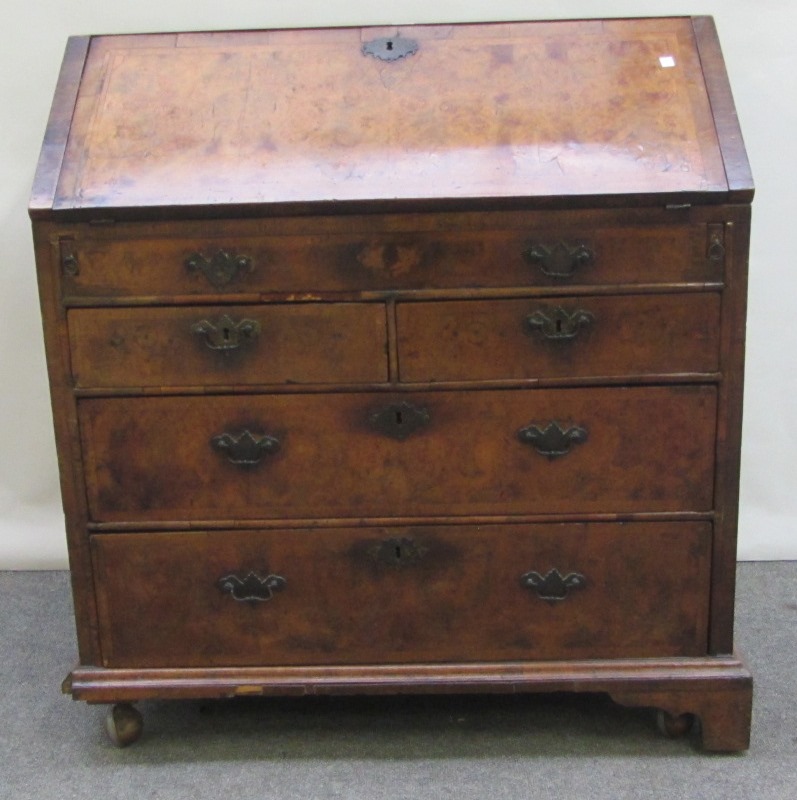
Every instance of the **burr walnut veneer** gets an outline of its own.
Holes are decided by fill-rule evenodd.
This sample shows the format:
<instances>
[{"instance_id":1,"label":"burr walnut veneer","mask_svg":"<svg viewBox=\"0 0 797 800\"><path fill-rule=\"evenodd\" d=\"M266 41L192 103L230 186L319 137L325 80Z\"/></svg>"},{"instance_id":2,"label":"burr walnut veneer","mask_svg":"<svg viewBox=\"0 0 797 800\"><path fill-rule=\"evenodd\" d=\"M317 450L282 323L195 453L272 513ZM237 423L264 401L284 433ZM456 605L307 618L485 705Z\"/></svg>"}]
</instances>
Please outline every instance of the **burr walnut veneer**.
<instances>
[{"instance_id":1,"label":"burr walnut veneer","mask_svg":"<svg viewBox=\"0 0 797 800\"><path fill-rule=\"evenodd\" d=\"M708 749L741 750L748 745L752 683L732 649L746 273L752 185L713 22L708 18L654 19L70 38L37 173L31 206L81 661L63 685L74 698L113 704L110 733L123 744L139 735L140 719L130 703L140 699L312 693L606 691L620 703L656 707L670 732L698 716Z\"/></svg>"}]
</instances>

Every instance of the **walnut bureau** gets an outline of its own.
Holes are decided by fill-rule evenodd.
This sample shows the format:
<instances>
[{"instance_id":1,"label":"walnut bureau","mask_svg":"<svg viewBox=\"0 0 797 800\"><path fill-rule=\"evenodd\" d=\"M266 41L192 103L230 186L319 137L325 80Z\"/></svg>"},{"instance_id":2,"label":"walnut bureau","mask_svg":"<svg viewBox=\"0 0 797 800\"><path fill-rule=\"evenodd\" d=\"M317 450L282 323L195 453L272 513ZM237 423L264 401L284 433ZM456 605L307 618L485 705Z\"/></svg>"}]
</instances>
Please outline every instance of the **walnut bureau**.
<instances>
[{"instance_id":1,"label":"walnut bureau","mask_svg":"<svg viewBox=\"0 0 797 800\"><path fill-rule=\"evenodd\" d=\"M751 179L713 21L684 18L86 37L69 39L30 203L70 559L80 661L63 685L74 698L112 705L108 731L122 745L140 735L139 699L316 693L604 691L621 704L653 707L670 734L699 718L706 749L739 751L748 747L753 680L733 649L734 583Z\"/></svg>"}]
</instances>

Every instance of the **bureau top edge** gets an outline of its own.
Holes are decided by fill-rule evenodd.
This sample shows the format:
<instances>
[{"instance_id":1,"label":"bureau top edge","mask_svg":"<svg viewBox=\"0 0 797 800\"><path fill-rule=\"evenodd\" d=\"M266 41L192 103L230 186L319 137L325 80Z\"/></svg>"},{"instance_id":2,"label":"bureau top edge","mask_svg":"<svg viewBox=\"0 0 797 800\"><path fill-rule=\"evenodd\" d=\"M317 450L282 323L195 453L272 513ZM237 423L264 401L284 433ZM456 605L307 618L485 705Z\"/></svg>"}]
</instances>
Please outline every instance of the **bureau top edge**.
<instances>
[{"instance_id":1,"label":"bureau top edge","mask_svg":"<svg viewBox=\"0 0 797 800\"><path fill-rule=\"evenodd\" d=\"M574 208L643 205L749 203L753 185L714 23L710 17L620 19L73 37L68 42L28 209L32 218L78 221L100 218L133 219L508 208ZM408 50L402 58L390 59L390 45Z\"/></svg>"},{"instance_id":2,"label":"bureau top edge","mask_svg":"<svg viewBox=\"0 0 797 800\"><path fill-rule=\"evenodd\" d=\"M648 209L659 209L677 212L699 207L714 208L727 205L740 206L750 205L754 196L752 187L744 192L717 192L697 194L601 195L500 198L402 198L356 201L324 200L303 202L228 204L136 206L122 207L92 206L82 208L37 205L32 201L28 210L32 221L62 224L176 221L286 218L291 217L319 217L471 212L536 211L570 211Z\"/></svg>"}]
</instances>

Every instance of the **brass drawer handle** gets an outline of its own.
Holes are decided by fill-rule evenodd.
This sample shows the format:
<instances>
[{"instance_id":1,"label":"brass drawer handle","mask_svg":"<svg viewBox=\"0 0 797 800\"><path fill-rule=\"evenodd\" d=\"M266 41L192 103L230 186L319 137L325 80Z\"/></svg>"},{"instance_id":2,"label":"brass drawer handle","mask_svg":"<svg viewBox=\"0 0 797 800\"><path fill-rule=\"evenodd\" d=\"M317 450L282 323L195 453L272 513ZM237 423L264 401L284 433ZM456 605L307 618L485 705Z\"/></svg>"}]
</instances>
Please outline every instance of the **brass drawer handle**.
<instances>
[{"instance_id":1,"label":"brass drawer handle","mask_svg":"<svg viewBox=\"0 0 797 800\"><path fill-rule=\"evenodd\" d=\"M524 257L530 264L538 266L546 276L562 279L572 278L578 268L591 264L594 260L594 252L583 243L571 244L560 241L553 245L535 243L529 246L523 253Z\"/></svg>"},{"instance_id":2,"label":"brass drawer handle","mask_svg":"<svg viewBox=\"0 0 797 800\"><path fill-rule=\"evenodd\" d=\"M224 454L231 463L238 465L254 465L259 463L263 456L277 453L281 447L278 439L269 435L255 436L249 430L245 430L237 436L229 433L223 433L213 437L210 441L212 447L219 452Z\"/></svg>"},{"instance_id":3,"label":"brass drawer handle","mask_svg":"<svg viewBox=\"0 0 797 800\"><path fill-rule=\"evenodd\" d=\"M193 253L186 259L185 264L188 271L193 273L198 272L202 273L205 277L215 288L220 289L225 287L241 274L253 270L253 261L251 257L244 255L234 255L223 250L218 250L209 257L197 252Z\"/></svg>"},{"instance_id":4,"label":"brass drawer handle","mask_svg":"<svg viewBox=\"0 0 797 800\"><path fill-rule=\"evenodd\" d=\"M556 569L552 569L544 576L534 571L527 572L520 577L521 586L534 591L540 599L552 604L564 600L568 595L571 589L580 589L586 587L586 579L581 573L570 573L564 576Z\"/></svg>"},{"instance_id":5,"label":"brass drawer handle","mask_svg":"<svg viewBox=\"0 0 797 800\"><path fill-rule=\"evenodd\" d=\"M589 326L594 320L594 315L590 312L583 309L577 309L571 312L560 306L550 309L539 309L528 315L525 319L526 332L531 335L537 333L547 340L560 342L573 340L582 328Z\"/></svg>"},{"instance_id":6,"label":"brass drawer handle","mask_svg":"<svg viewBox=\"0 0 797 800\"><path fill-rule=\"evenodd\" d=\"M517 433L518 440L522 443L531 445L539 453L551 459L565 455L570 452L572 445L585 442L589 435L585 428L578 426L571 426L564 428L557 422L550 422L544 428L533 424L520 429Z\"/></svg>"},{"instance_id":7,"label":"brass drawer handle","mask_svg":"<svg viewBox=\"0 0 797 800\"><path fill-rule=\"evenodd\" d=\"M371 414L369 420L372 427L376 430L398 440L402 441L425 426L430 420L430 415L427 409L415 406L405 401L391 404Z\"/></svg>"},{"instance_id":8,"label":"brass drawer handle","mask_svg":"<svg viewBox=\"0 0 797 800\"><path fill-rule=\"evenodd\" d=\"M260 332L260 325L257 321L250 319L242 319L236 323L229 315L224 314L214 323L206 319L194 323L191 327L191 332L202 337L206 346L210 349L218 351L229 351L237 349L256 338Z\"/></svg>"},{"instance_id":9,"label":"brass drawer handle","mask_svg":"<svg viewBox=\"0 0 797 800\"><path fill-rule=\"evenodd\" d=\"M216 584L222 592L228 594L236 601L252 603L269 601L275 593L284 590L287 581L282 576L270 574L266 578L261 578L253 572L249 572L243 579L233 574L220 578Z\"/></svg>"}]
</instances>

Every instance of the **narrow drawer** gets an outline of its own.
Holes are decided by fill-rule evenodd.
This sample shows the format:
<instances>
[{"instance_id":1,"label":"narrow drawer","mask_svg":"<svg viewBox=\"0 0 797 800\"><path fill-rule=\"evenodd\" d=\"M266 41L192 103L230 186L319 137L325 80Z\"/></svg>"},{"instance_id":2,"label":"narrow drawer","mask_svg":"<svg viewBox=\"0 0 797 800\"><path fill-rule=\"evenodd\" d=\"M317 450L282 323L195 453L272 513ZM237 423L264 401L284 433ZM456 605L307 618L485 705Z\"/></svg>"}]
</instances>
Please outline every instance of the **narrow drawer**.
<instances>
[{"instance_id":1,"label":"narrow drawer","mask_svg":"<svg viewBox=\"0 0 797 800\"><path fill-rule=\"evenodd\" d=\"M709 257L706 224L596 224L586 215L527 214L409 216L405 218L345 218L303 222L290 219L280 226L259 221L225 226L226 233L208 234L208 225L142 229L121 225L101 236L91 229L62 244L62 257L70 260L64 269L63 290L67 298L252 295L499 287L682 283L722 281L723 260Z\"/></svg>"},{"instance_id":2,"label":"narrow drawer","mask_svg":"<svg viewBox=\"0 0 797 800\"><path fill-rule=\"evenodd\" d=\"M707 523L586 524L395 528L100 535L92 537L103 659L109 667L174 667L242 665L333 664L691 656L705 654L711 526Z\"/></svg>"},{"instance_id":3,"label":"narrow drawer","mask_svg":"<svg viewBox=\"0 0 797 800\"><path fill-rule=\"evenodd\" d=\"M74 380L78 387L121 387L242 385L292 383L340 383L381 382L387 380L386 319L382 304L313 304L280 305L73 309L68 314Z\"/></svg>"},{"instance_id":4,"label":"narrow drawer","mask_svg":"<svg viewBox=\"0 0 797 800\"><path fill-rule=\"evenodd\" d=\"M91 518L96 521L327 518L439 515L661 511L704 511L712 508L716 391L712 386L439 392L403 394L373 393L227 396L95 398L78 401Z\"/></svg>"},{"instance_id":5,"label":"narrow drawer","mask_svg":"<svg viewBox=\"0 0 797 800\"><path fill-rule=\"evenodd\" d=\"M677 295L570 296L555 299L487 300L402 303L397 306L399 363L401 380L410 382L537 378L542 377L595 377L712 372L718 370L720 298L718 294L687 294Z\"/></svg>"}]
</instances>

